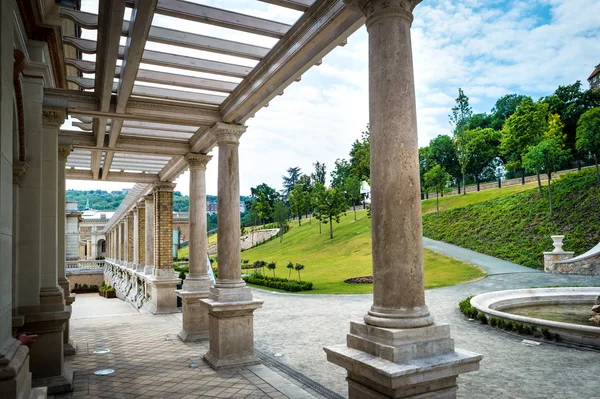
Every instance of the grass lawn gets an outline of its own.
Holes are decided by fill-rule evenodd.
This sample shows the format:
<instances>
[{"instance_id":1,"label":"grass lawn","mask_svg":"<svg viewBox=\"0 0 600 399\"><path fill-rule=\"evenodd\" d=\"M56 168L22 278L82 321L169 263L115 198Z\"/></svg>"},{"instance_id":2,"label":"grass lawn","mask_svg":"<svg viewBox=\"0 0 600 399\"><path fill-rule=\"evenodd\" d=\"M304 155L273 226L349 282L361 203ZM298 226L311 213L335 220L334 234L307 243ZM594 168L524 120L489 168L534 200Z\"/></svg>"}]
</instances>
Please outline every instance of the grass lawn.
<instances>
[{"instance_id":1,"label":"grass lawn","mask_svg":"<svg viewBox=\"0 0 600 399\"><path fill-rule=\"evenodd\" d=\"M372 284L345 284L344 280L351 277L367 276L372 274L370 220L364 211L357 211L358 220L354 221L353 212L348 212L346 216L342 216L340 224L334 223L334 239L329 239L328 233L329 225L323 225L321 234L316 220L310 225L303 221L302 227L292 224L289 232L284 235L283 243L275 240L246 251L242 252L242 259L248 259L251 264L256 260L274 261L278 263L275 272L278 277L288 277L288 270L284 266L289 262L305 264L305 269L301 273L301 279L313 282L315 290L303 293L316 294L356 294L372 292ZM425 288L433 288L459 284L483 277L485 273L480 269L449 257L425 250ZM298 278L297 271L292 271L291 279ZM273 275L270 271L266 275Z\"/></svg>"},{"instance_id":2,"label":"grass lawn","mask_svg":"<svg viewBox=\"0 0 600 399\"><path fill-rule=\"evenodd\" d=\"M525 191L537 187L537 182L520 185L522 184L496 189L490 189L477 192L469 192L465 195L453 195L439 198L439 208L440 212L486 201L507 196ZM436 211L436 202L435 193L430 193L430 198L422 201L422 214L435 213ZM545 184L543 180L541 184Z\"/></svg>"},{"instance_id":3,"label":"grass lawn","mask_svg":"<svg viewBox=\"0 0 600 399\"><path fill-rule=\"evenodd\" d=\"M189 246L185 246L187 247L180 248L178 251L178 258L180 259L184 257L189 257ZM219 233L214 233L208 237L208 246L209 248L217 243L217 234Z\"/></svg>"}]
</instances>

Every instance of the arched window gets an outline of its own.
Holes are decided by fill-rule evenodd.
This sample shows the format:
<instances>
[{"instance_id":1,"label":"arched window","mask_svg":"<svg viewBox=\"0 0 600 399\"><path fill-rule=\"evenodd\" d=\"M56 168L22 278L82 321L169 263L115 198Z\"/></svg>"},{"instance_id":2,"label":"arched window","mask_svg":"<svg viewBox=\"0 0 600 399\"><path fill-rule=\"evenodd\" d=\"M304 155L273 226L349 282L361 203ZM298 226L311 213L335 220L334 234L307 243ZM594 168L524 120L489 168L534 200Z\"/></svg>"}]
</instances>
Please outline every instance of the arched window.
<instances>
[{"instance_id":1,"label":"arched window","mask_svg":"<svg viewBox=\"0 0 600 399\"><path fill-rule=\"evenodd\" d=\"M102 253L106 252L106 241L104 240L102 240L101 245L101 251Z\"/></svg>"}]
</instances>

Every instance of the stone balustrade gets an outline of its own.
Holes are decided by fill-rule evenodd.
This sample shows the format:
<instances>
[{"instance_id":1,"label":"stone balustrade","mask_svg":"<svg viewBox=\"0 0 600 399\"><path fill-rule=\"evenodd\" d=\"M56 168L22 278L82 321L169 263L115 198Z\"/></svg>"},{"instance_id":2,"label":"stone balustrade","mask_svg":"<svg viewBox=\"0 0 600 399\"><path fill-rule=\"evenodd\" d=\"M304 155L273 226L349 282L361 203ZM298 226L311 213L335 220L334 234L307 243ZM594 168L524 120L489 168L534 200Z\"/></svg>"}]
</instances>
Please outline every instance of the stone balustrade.
<instances>
[{"instance_id":1,"label":"stone balustrade","mask_svg":"<svg viewBox=\"0 0 600 399\"><path fill-rule=\"evenodd\" d=\"M144 273L143 269L138 271L137 268L128 267L120 263L120 261L113 259L108 259L105 261L104 278L106 283L111 285L116 291L117 297L132 304L137 308L141 308L151 300L151 287L153 283L152 275Z\"/></svg>"},{"instance_id":2,"label":"stone balustrade","mask_svg":"<svg viewBox=\"0 0 600 399\"><path fill-rule=\"evenodd\" d=\"M548 273L565 274L592 275L600 275L600 243L590 250L576 257L575 258L573 252L560 251L544 252L544 271Z\"/></svg>"}]
</instances>

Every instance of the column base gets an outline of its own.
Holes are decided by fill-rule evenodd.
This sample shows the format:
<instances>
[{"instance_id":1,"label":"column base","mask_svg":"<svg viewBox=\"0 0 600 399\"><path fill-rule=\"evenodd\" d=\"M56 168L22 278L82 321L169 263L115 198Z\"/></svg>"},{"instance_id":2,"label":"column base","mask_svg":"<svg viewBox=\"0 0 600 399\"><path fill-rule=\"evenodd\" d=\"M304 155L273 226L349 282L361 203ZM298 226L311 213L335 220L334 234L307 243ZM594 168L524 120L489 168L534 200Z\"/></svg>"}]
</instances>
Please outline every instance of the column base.
<instances>
[{"instance_id":1,"label":"column base","mask_svg":"<svg viewBox=\"0 0 600 399\"><path fill-rule=\"evenodd\" d=\"M57 376L43 378L33 379L33 387L43 387L47 388L47 395L54 395L73 391L73 371L70 369L65 367L61 375Z\"/></svg>"},{"instance_id":2,"label":"column base","mask_svg":"<svg viewBox=\"0 0 600 399\"><path fill-rule=\"evenodd\" d=\"M40 290L40 304L39 308L41 312L47 312L60 311L64 309L65 305L65 295L63 290L59 285L54 287L42 287Z\"/></svg>"},{"instance_id":3,"label":"column base","mask_svg":"<svg viewBox=\"0 0 600 399\"><path fill-rule=\"evenodd\" d=\"M145 305L148 311L154 314L174 313L180 311L177 307L177 297L176 293L177 283L181 280L170 278L171 279L163 278L157 279L155 278L150 280L150 299Z\"/></svg>"},{"instance_id":4,"label":"column base","mask_svg":"<svg viewBox=\"0 0 600 399\"><path fill-rule=\"evenodd\" d=\"M152 266L144 266L144 267L143 271L145 275L152 275L154 267Z\"/></svg>"},{"instance_id":5,"label":"column base","mask_svg":"<svg viewBox=\"0 0 600 399\"><path fill-rule=\"evenodd\" d=\"M27 347L22 345L20 341L11 338L10 344L0 351L0 397L5 398L26 398L30 397L31 389L31 374L29 370L29 351Z\"/></svg>"},{"instance_id":6,"label":"column base","mask_svg":"<svg viewBox=\"0 0 600 399\"><path fill-rule=\"evenodd\" d=\"M479 370L480 355L454 348L454 343L450 335L449 326L444 324L433 324L427 327L410 329L392 329L370 326L362 322L353 322L347 338L347 345L341 345L324 348L328 361L346 369L348 373L347 379L350 399L366 398L370 399L397 398L456 398L456 379L459 374Z\"/></svg>"},{"instance_id":7,"label":"column base","mask_svg":"<svg viewBox=\"0 0 600 399\"><path fill-rule=\"evenodd\" d=\"M176 292L178 296L182 298L182 311L183 315L182 330L178 333L178 337L185 342L189 342L208 338L209 334L209 319L208 310L200 305L200 300L208 298L210 292L204 291L205 292L177 290Z\"/></svg>"},{"instance_id":8,"label":"column base","mask_svg":"<svg viewBox=\"0 0 600 399\"><path fill-rule=\"evenodd\" d=\"M261 308L264 302L256 300L241 302L218 302L211 299L200 300L201 306L207 309L209 316L209 327L210 349L202 358L214 369L229 367L259 364L260 360L254 353L253 326L253 313L256 309Z\"/></svg>"}]
</instances>

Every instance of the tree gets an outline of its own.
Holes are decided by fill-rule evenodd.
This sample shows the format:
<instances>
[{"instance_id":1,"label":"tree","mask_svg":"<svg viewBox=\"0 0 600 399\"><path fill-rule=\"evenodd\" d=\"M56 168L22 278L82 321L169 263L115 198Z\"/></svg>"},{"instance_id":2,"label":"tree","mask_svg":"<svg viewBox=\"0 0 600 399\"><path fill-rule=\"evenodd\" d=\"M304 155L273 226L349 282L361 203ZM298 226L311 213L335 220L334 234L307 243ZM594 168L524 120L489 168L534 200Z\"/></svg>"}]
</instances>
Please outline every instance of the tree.
<instances>
[{"instance_id":1,"label":"tree","mask_svg":"<svg viewBox=\"0 0 600 399\"><path fill-rule=\"evenodd\" d=\"M279 226L280 231L279 232L280 240L280 244L283 240L283 235L287 226L288 218L290 210L283 201L279 200L275 202L274 209L274 219L275 223Z\"/></svg>"},{"instance_id":2,"label":"tree","mask_svg":"<svg viewBox=\"0 0 600 399\"><path fill-rule=\"evenodd\" d=\"M535 103L529 98L524 98L514 113L506 121L501 132L500 145L500 150L504 157L505 161L505 168L510 171L523 170L522 160L529 147L537 144L540 140L547 126L548 105L539 102Z\"/></svg>"},{"instance_id":3,"label":"tree","mask_svg":"<svg viewBox=\"0 0 600 399\"><path fill-rule=\"evenodd\" d=\"M316 182L311 193L310 200L313 211L313 215L319 222L319 234L321 234L322 230L321 228L323 217L320 210L320 201L324 198L326 189L324 185L318 182Z\"/></svg>"},{"instance_id":4,"label":"tree","mask_svg":"<svg viewBox=\"0 0 600 399\"><path fill-rule=\"evenodd\" d=\"M325 185L326 181L326 165L318 161L313 164L313 165L315 169L313 173L310 175L314 183L318 182L324 185Z\"/></svg>"},{"instance_id":5,"label":"tree","mask_svg":"<svg viewBox=\"0 0 600 399\"><path fill-rule=\"evenodd\" d=\"M549 209L551 218L553 212L552 205L551 174L558 169L563 164L570 159L570 150L565 147L565 143L566 135L563 134L563 125L558 115L554 114L549 117L548 130L544 133L543 138L537 145L529 147L528 151L523 158L523 165L525 169L537 173L542 172L546 173L548 181Z\"/></svg>"},{"instance_id":6,"label":"tree","mask_svg":"<svg viewBox=\"0 0 600 399\"><path fill-rule=\"evenodd\" d=\"M586 111L578 121L576 134L577 136L576 147L578 151L586 151L592 154L595 162L597 179L599 186L600 184L600 174L598 162L598 159L600 155L600 107Z\"/></svg>"},{"instance_id":7,"label":"tree","mask_svg":"<svg viewBox=\"0 0 600 399\"><path fill-rule=\"evenodd\" d=\"M529 96L514 94L507 94L496 101L496 102L492 110L491 121L490 126L485 127L491 127L496 130L501 130L503 126L505 121L514 113L523 100L527 98L527 99L531 100Z\"/></svg>"},{"instance_id":8,"label":"tree","mask_svg":"<svg viewBox=\"0 0 600 399\"><path fill-rule=\"evenodd\" d=\"M334 170L330 174L331 180L331 186L335 188L342 188L345 180L349 174L352 166L347 160L343 159L336 159L335 164Z\"/></svg>"},{"instance_id":9,"label":"tree","mask_svg":"<svg viewBox=\"0 0 600 399\"><path fill-rule=\"evenodd\" d=\"M287 197L297 183L301 175L301 167L291 167L287 169L287 176L282 176L283 182L283 194Z\"/></svg>"},{"instance_id":10,"label":"tree","mask_svg":"<svg viewBox=\"0 0 600 399\"><path fill-rule=\"evenodd\" d=\"M294 268L294 264L291 262L289 262L286 266L286 267L289 271L288 278L289 281L291 277L291 272Z\"/></svg>"},{"instance_id":11,"label":"tree","mask_svg":"<svg viewBox=\"0 0 600 399\"><path fill-rule=\"evenodd\" d=\"M310 195L308 191L306 191L302 184L297 183L292 190L288 196L288 201L293 215L298 217L298 223L301 227L301 218L310 205Z\"/></svg>"},{"instance_id":12,"label":"tree","mask_svg":"<svg viewBox=\"0 0 600 399\"><path fill-rule=\"evenodd\" d=\"M296 262L295 269L298 273L298 278L300 282L301 280L300 275L300 271L304 269L304 265L297 263Z\"/></svg>"},{"instance_id":13,"label":"tree","mask_svg":"<svg viewBox=\"0 0 600 399\"><path fill-rule=\"evenodd\" d=\"M276 190L264 183L256 187L251 187L251 192L252 204L251 209L256 213L257 217L261 219L263 223L272 218L274 202L279 199L279 195Z\"/></svg>"},{"instance_id":14,"label":"tree","mask_svg":"<svg viewBox=\"0 0 600 399\"><path fill-rule=\"evenodd\" d=\"M354 142L350 153L350 173L365 181L370 182L370 136L369 125L367 125L366 130L361 133L361 139Z\"/></svg>"},{"instance_id":15,"label":"tree","mask_svg":"<svg viewBox=\"0 0 600 399\"><path fill-rule=\"evenodd\" d=\"M330 239L333 239L333 221L339 222L341 214L345 213L347 206L342 189L334 188L330 188L319 192L320 197L318 200L319 213L323 223L330 223Z\"/></svg>"},{"instance_id":16,"label":"tree","mask_svg":"<svg viewBox=\"0 0 600 399\"><path fill-rule=\"evenodd\" d=\"M500 133L490 128L483 129L479 128L472 130L467 130L462 134L465 141L466 151L468 159L467 166L467 171L474 176L477 186L477 191L480 191L480 186L481 176L485 169L493 159L497 157L499 151L500 137Z\"/></svg>"},{"instance_id":17,"label":"tree","mask_svg":"<svg viewBox=\"0 0 600 399\"><path fill-rule=\"evenodd\" d=\"M485 113L478 113L480 114L475 114L470 118L468 120L465 125L465 129L472 130L478 128L487 128L491 127L492 120L492 116Z\"/></svg>"},{"instance_id":18,"label":"tree","mask_svg":"<svg viewBox=\"0 0 600 399\"><path fill-rule=\"evenodd\" d=\"M425 172L430 169L433 165L438 164L448 172L452 176L457 178L458 181L461 176L461 170L459 162L458 163L456 148L451 137L447 135L438 135L437 137L431 140L428 147L423 152L424 159L426 164L425 167Z\"/></svg>"},{"instance_id":19,"label":"tree","mask_svg":"<svg viewBox=\"0 0 600 399\"><path fill-rule=\"evenodd\" d=\"M451 126L455 129L453 130L455 137L461 134L463 130L465 130L469 119L471 118L473 114L472 109L469 104L469 98L463 92L462 88L458 88L459 94L455 100L456 104L451 110L452 113L449 115L450 121Z\"/></svg>"},{"instance_id":20,"label":"tree","mask_svg":"<svg viewBox=\"0 0 600 399\"><path fill-rule=\"evenodd\" d=\"M267 264L267 268L272 271L274 279L276 277L275 272L276 266L276 262L271 262Z\"/></svg>"},{"instance_id":21,"label":"tree","mask_svg":"<svg viewBox=\"0 0 600 399\"><path fill-rule=\"evenodd\" d=\"M437 213L439 216L439 194L442 193L449 184L451 180L451 176L446 172L444 168L439 165L436 165L425 174L424 179L426 189L430 189L436 192L436 207Z\"/></svg>"},{"instance_id":22,"label":"tree","mask_svg":"<svg viewBox=\"0 0 600 399\"><path fill-rule=\"evenodd\" d=\"M352 204L354 213L354 220L356 220L356 204L360 203L361 197L361 191L360 193L361 185L361 180L354 175L349 175L344 184L344 189L346 196L347 200Z\"/></svg>"}]
</instances>

